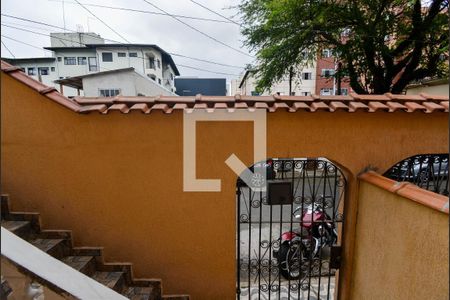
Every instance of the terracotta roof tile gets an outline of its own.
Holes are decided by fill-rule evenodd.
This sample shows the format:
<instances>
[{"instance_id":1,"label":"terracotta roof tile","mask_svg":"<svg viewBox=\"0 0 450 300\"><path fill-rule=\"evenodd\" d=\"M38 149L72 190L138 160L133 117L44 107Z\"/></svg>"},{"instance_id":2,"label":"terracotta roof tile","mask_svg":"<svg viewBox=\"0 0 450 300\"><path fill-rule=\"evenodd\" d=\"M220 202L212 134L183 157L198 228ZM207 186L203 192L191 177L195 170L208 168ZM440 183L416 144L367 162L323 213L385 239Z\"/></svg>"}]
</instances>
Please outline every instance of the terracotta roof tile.
<instances>
[{"instance_id":1,"label":"terracotta roof tile","mask_svg":"<svg viewBox=\"0 0 450 300\"><path fill-rule=\"evenodd\" d=\"M120 111L122 113L128 113L129 111L129 109L127 105L122 103L122 104L117 103L119 104L114 104L108 107L107 111L103 112L106 113L107 113L115 111Z\"/></svg>"},{"instance_id":2,"label":"terracotta roof tile","mask_svg":"<svg viewBox=\"0 0 450 300\"><path fill-rule=\"evenodd\" d=\"M367 101L367 100L374 101L389 101L390 99L389 97L383 94L379 95L377 95L369 94L371 95L363 94L350 93L350 96L353 97L354 100Z\"/></svg>"},{"instance_id":3,"label":"terracotta roof tile","mask_svg":"<svg viewBox=\"0 0 450 300\"><path fill-rule=\"evenodd\" d=\"M143 113L148 113L150 110L147 104L145 103L139 103L135 104L130 107L130 111L141 111Z\"/></svg>"},{"instance_id":4,"label":"terracotta roof tile","mask_svg":"<svg viewBox=\"0 0 450 300\"><path fill-rule=\"evenodd\" d=\"M93 105L90 105L82 106L79 111L81 113L87 113L95 111L100 113L104 113L108 108L107 105L103 104L97 104Z\"/></svg>"},{"instance_id":5,"label":"terracotta roof tile","mask_svg":"<svg viewBox=\"0 0 450 300\"><path fill-rule=\"evenodd\" d=\"M72 100L62 95L53 88L49 87L25 74L22 70L1 60L1 68L3 72L42 94L49 99L58 103L76 112L85 113L96 111L103 113L113 112L128 113L135 111L140 111L144 113L149 113L153 110L168 113L178 110L185 110L189 112L200 109L206 109L209 113L217 109L226 109L231 112L237 109L245 109L252 111L259 109L264 109L270 112L275 112L280 109L291 112L296 112L300 110L305 110L309 112L323 111L328 112L342 111L351 112L386 112L393 113L398 111L411 113L417 111L429 113L448 112L449 108L449 96L444 96L427 94L413 95L395 95L388 93L381 95L360 95L353 93L349 95L331 96L318 95L302 96L288 96L284 95L258 96L237 95L233 96L209 96L205 95L187 96L165 96L161 95L151 96L124 96L120 95L113 97L76 97Z\"/></svg>"},{"instance_id":6,"label":"terracotta roof tile","mask_svg":"<svg viewBox=\"0 0 450 300\"><path fill-rule=\"evenodd\" d=\"M294 102L290 109L290 112L295 112L300 109L301 110L305 110L305 109L309 111L310 111L310 106L303 102Z\"/></svg>"},{"instance_id":7,"label":"terracotta roof tile","mask_svg":"<svg viewBox=\"0 0 450 300\"><path fill-rule=\"evenodd\" d=\"M349 106L343 103L344 102L336 101L331 101L330 103L330 107L332 110L330 111L335 111L340 109L343 110L349 110Z\"/></svg>"},{"instance_id":8,"label":"terracotta roof tile","mask_svg":"<svg viewBox=\"0 0 450 300\"><path fill-rule=\"evenodd\" d=\"M374 112L378 110L382 110L389 111L389 107L385 104L382 103L378 101L370 101L368 104L369 108L369 112Z\"/></svg>"},{"instance_id":9,"label":"terracotta roof tile","mask_svg":"<svg viewBox=\"0 0 450 300\"><path fill-rule=\"evenodd\" d=\"M273 105L269 107L269 112L274 112L278 109L284 109L289 111L289 105L288 105L284 102L277 102L273 103Z\"/></svg>"},{"instance_id":10,"label":"terracotta roof tile","mask_svg":"<svg viewBox=\"0 0 450 300\"><path fill-rule=\"evenodd\" d=\"M385 103L389 108L389 112L393 112L398 109L406 111L407 109L407 107L405 105L398 102L389 101Z\"/></svg>"},{"instance_id":11,"label":"terracotta roof tile","mask_svg":"<svg viewBox=\"0 0 450 300\"><path fill-rule=\"evenodd\" d=\"M449 203L448 197L423 189L411 183L407 182L398 182L385 177L373 171L368 171L358 176L359 179L363 180L381 188L388 191L399 195L405 198L412 200L416 202L447 214L449 214Z\"/></svg>"},{"instance_id":12,"label":"terracotta roof tile","mask_svg":"<svg viewBox=\"0 0 450 300\"><path fill-rule=\"evenodd\" d=\"M407 112L414 112L416 110L422 110L424 112L428 109L424 106L418 103L414 102L406 102L404 103L407 108Z\"/></svg>"},{"instance_id":13,"label":"terracotta roof tile","mask_svg":"<svg viewBox=\"0 0 450 300\"><path fill-rule=\"evenodd\" d=\"M421 96L427 100L434 101L449 101L449 96L443 95L434 95L425 93L421 93L420 96Z\"/></svg>"},{"instance_id":14,"label":"terracotta roof tile","mask_svg":"<svg viewBox=\"0 0 450 300\"><path fill-rule=\"evenodd\" d=\"M445 111L445 107L439 104L437 104L433 102L422 102L422 105L426 107L428 109L424 112L428 113L432 113L435 110L440 110Z\"/></svg>"},{"instance_id":15,"label":"terracotta roof tile","mask_svg":"<svg viewBox=\"0 0 450 300\"><path fill-rule=\"evenodd\" d=\"M425 98L420 95L410 95L398 94L386 93L385 95L391 99L391 100L416 101L422 101L427 99Z\"/></svg>"},{"instance_id":16,"label":"terracotta roof tile","mask_svg":"<svg viewBox=\"0 0 450 300\"><path fill-rule=\"evenodd\" d=\"M312 104L311 102L310 108L311 112L313 112L319 110L324 110L329 111L331 110L329 106L323 102L313 102Z\"/></svg>"},{"instance_id":17,"label":"terracotta roof tile","mask_svg":"<svg viewBox=\"0 0 450 300\"><path fill-rule=\"evenodd\" d=\"M160 104L155 104L149 109L148 113L149 113L154 110L158 110L164 112L164 113L168 113L172 112L172 108L170 108L168 104L162 103L158 103Z\"/></svg>"},{"instance_id":18,"label":"terracotta roof tile","mask_svg":"<svg viewBox=\"0 0 450 300\"><path fill-rule=\"evenodd\" d=\"M363 110L369 111L369 107L365 104L361 102L351 101L349 104L349 112L354 112L358 110L358 109Z\"/></svg>"},{"instance_id":19,"label":"terracotta roof tile","mask_svg":"<svg viewBox=\"0 0 450 300\"><path fill-rule=\"evenodd\" d=\"M442 106L445 108L445 112L448 112L449 110L449 101L441 101L440 104Z\"/></svg>"}]
</instances>

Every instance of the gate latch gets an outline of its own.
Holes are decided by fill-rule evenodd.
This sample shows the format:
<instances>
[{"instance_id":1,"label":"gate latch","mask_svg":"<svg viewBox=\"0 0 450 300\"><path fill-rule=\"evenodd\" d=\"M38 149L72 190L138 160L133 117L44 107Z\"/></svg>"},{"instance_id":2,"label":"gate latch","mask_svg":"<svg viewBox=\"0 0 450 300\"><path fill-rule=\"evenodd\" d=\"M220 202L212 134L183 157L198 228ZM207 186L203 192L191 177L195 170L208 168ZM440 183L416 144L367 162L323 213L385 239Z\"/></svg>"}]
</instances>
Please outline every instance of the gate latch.
<instances>
[{"instance_id":1,"label":"gate latch","mask_svg":"<svg viewBox=\"0 0 450 300\"><path fill-rule=\"evenodd\" d=\"M331 247L330 260L330 268L335 269L339 269L341 265L341 264L342 246L333 246Z\"/></svg>"}]
</instances>

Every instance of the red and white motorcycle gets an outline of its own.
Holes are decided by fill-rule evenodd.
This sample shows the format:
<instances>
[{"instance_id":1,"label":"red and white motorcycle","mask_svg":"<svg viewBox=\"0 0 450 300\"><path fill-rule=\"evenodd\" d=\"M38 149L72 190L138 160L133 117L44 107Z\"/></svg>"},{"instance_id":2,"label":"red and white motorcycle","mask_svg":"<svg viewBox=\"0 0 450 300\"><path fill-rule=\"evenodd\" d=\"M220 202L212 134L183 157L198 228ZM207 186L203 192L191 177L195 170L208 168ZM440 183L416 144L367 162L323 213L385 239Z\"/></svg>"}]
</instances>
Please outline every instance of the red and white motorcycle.
<instances>
[{"instance_id":1,"label":"red and white motorcycle","mask_svg":"<svg viewBox=\"0 0 450 300\"><path fill-rule=\"evenodd\" d=\"M279 250L273 253L278 262L280 274L285 278L291 280L295 280L303 278L307 275L311 264L315 258L326 258L329 254L331 246L337 243L337 231L331 217L326 212L322 205L322 200L317 203L305 205L302 210L301 206L295 209L293 213L293 218L300 220L300 229L283 233L280 239L280 246Z\"/></svg>"}]
</instances>

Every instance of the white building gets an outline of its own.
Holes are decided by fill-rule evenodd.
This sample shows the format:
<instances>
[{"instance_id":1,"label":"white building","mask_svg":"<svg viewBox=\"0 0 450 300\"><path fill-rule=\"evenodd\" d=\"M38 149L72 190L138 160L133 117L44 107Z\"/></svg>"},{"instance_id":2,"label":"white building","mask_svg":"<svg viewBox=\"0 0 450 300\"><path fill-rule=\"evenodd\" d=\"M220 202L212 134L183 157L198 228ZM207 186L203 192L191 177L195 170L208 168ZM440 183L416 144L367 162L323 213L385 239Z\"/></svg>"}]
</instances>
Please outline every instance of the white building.
<instances>
[{"instance_id":1,"label":"white building","mask_svg":"<svg viewBox=\"0 0 450 300\"><path fill-rule=\"evenodd\" d=\"M54 80L58 79L58 74L56 70L55 57L38 57L34 58L14 58L16 59L8 58L3 58L1 59L13 65L21 67L24 72L35 79L42 82L47 85L54 86Z\"/></svg>"},{"instance_id":2,"label":"white building","mask_svg":"<svg viewBox=\"0 0 450 300\"><path fill-rule=\"evenodd\" d=\"M16 66L23 67L28 74L32 73L36 71L36 75L32 75L49 85L61 88L53 81L71 77L75 77L94 73L126 68L133 68L136 72L148 77L162 87L175 93L174 77L180 75L178 70L171 56L165 51L156 45L150 44L105 44L103 39L98 35L94 33L51 33L51 47L43 47L53 52L52 61L41 58L24 61L20 59L3 59ZM81 92L73 88L65 88L63 93L67 96L75 96ZM36 70L40 67L46 67L50 68L50 75L39 75Z\"/></svg>"},{"instance_id":3,"label":"white building","mask_svg":"<svg viewBox=\"0 0 450 300\"><path fill-rule=\"evenodd\" d=\"M175 95L172 91L164 87L148 77L140 73L136 72L134 67L118 69L108 71L99 72L57 80L56 83L64 86L64 90L67 87L71 87L75 89L83 90L85 97L96 97L100 96L105 97L110 97L118 95L129 96L134 96Z\"/></svg>"},{"instance_id":4,"label":"white building","mask_svg":"<svg viewBox=\"0 0 450 300\"><path fill-rule=\"evenodd\" d=\"M230 86L230 94L253 95L273 95L271 94L289 95L289 79L285 78L272 86L269 90L267 90L262 93L258 93L256 90L256 79L253 72L251 70L247 70L241 78L237 80L232 80ZM316 84L316 65L305 67L295 74L292 79L292 95L303 96L311 95L315 92Z\"/></svg>"}]
</instances>

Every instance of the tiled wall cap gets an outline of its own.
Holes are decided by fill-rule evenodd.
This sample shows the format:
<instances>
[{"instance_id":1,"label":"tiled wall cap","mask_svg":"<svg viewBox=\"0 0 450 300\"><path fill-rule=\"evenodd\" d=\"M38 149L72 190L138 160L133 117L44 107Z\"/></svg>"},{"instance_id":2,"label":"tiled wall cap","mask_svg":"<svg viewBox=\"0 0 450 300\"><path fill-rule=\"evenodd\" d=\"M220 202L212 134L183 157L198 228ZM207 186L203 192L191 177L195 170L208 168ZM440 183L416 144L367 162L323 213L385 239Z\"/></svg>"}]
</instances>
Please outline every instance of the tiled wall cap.
<instances>
[{"instance_id":1,"label":"tiled wall cap","mask_svg":"<svg viewBox=\"0 0 450 300\"><path fill-rule=\"evenodd\" d=\"M2 71L4 71L6 73L10 73L16 71L21 71L23 70L19 67L13 66L9 66L11 67L7 67L3 68L2 66Z\"/></svg>"},{"instance_id":2,"label":"tiled wall cap","mask_svg":"<svg viewBox=\"0 0 450 300\"><path fill-rule=\"evenodd\" d=\"M426 93L419 93L421 94L419 95L428 100L441 101L449 101L449 96L443 95L434 95Z\"/></svg>"},{"instance_id":3,"label":"tiled wall cap","mask_svg":"<svg viewBox=\"0 0 450 300\"><path fill-rule=\"evenodd\" d=\"M44 87L46 88L42 88L39 92L39 93L44 95L51 92L57 91L56 88L52 87Z\"/></svg>"},{"instance_id":4,"label":"tiled wall cap","mask_svg":"<svg viewBox=\"0 0 450 300\"><path fill-rule=\"evenodd\" d=\"M138 104L134 104L130 109L130 111L139 111L143 113L148 113L150 110L147 104L145 103L136 103Z\"/></svg>"},{"instance_id":5,"label":"tiled wall cap","mask_svg":"<svg viewBox=\"0 0 450 300\"><path fill-rule=\"evenodd\" d=\"M102 113L106 111L109 108L104 104L98 104L94 105L82 106L79 111L81 113L87 113L95 111L98 112Z\"/></svg>"},{"instance_id":6,"label":"tiled wall cap","mask_svg":"<svg viewBox=\"0 0 450 300\"><path fill-rule=\"evenodd\" d=\"M387 96L383 94L376 95L370 94L362 94L350 93L350 95L353 99L362 101L369 100L374 101L372 100L383 101L387 101L391 99Z\"/></svg>"},{"instance_id":7,"label":"tiled wall cap","mask_svg":"<svg viewBox=\"0 0 450 300\"><path fill-rule=\"evenodd\" d=\"M373 171L368 171L363 173L358 176L359 179L370 183L392 193L397 194L405 198L409 199L426 206L444 213L449 214L448 203L448 197L423 189L411 183L407 182L398 182L391 179L385 177Z\"/></svg>"},{"instance_id":8,"label":"tiled wall cap","mask_svg":"<svg viewBox=\"0 0 450 300\"><path fill-rule=\"evenodd\" d=\"M423 101L427 99L425 98L420 95L410 95L398 94L386 93L384 94L392 100L398 100L417 101Z\"/></svg>"},{"instance_id":9,"label":"tiled wall cap","mask_svg":"<svg viewBox=\"0 0 450 300\"><path fill-rule=\"evenodd\" d=\"M449 101L448 96L437 96L423 93L419 95L395 95L388 93L381 95L360 95L353 93L349 95L332 96L318 95L313 94L309 96L289 96L285 95L255 96L237 94L233 96L208 96L199 94L195 96L165 96L161 95L151 96L124 96L120 95L113 97L75 97L73 101L64 96L51 87L47 86L24 73L20 69L1 60L1 69L10 76L33 89L43 94L48 98L76 112L84 113L97 110L106 107L102 112L107 112L109 107L111 111L119 111L123 113L139 110L150 111L154 109L170 113L175 110L194 109L206 109L211 112L217 109L227 109L231 111L238 109L247 109L251 111L262 108L270 112L275 112L280 109L291 112L304 111L313 112L320 111L333 112L341 110L348 112L373 112L386 111L392 113L398 111L411 113L417 111L428 113L449 112ZM165 104L166 109L160 109L160 106L152 107L158 104ZM147 106L134 106L138 104L147 104Z\"/></svg>"}]
</instances>

